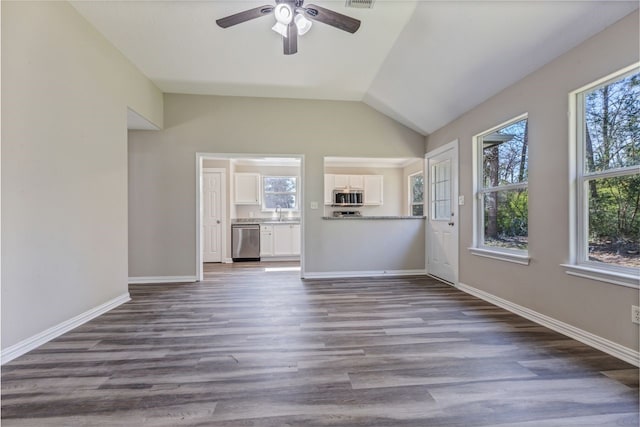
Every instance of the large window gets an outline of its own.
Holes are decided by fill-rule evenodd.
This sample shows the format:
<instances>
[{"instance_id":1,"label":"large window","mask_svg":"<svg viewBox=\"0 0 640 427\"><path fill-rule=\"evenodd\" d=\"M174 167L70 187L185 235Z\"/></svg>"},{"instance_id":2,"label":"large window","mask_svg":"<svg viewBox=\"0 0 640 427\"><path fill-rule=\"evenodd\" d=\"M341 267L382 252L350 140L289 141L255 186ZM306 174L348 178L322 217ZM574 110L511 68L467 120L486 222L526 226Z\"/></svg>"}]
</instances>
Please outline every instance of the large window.
<instances>
[{"instance_id":1,"label":"large window","mask_svg":"<svg viewBox=\"0 0 640 427\"><path fill-rule=\"evenodd\" d=\"M528 123L527 116L523 115L478 135L474 138L477 159L476 170L476 248L513 254L526 257L528 245L528 192L527 188L528 172Z\"/></svg>"},{"instance_id":2,"label":"large window","mask_svg":"<svg viewBox=\"0 0 640 427\"><path fill-rule=\"evenodd\" d=\"M424 216L424 176L422 172L418 172L409 176L409 211L411 216Z\"/></svg>"},{"instance_id":3,"label":"large window","mask_svg":"<svg viewBox=\"0 0 640 427\"><path fill-rule=\"evenodd\" d=\"M572 95L575 103L575 141L571 142L576 145L576 201L575 264L606 271L625 274L637 277L640 264L640 101L640 74L637 67L632 70L617 74L577 92Z\"/></svg>"},{"instance_id":4,"label":"large window","mask_svg":"<svg viewBox=\"0 0 640 427\"><path fill-rule=\"evenodd\" d=\"M297 185L297 177L293 176L263 176L263 210L268 211L276 210L278 208L285 210L297 210L298 206Z\"/></svg>"}]
</instances>

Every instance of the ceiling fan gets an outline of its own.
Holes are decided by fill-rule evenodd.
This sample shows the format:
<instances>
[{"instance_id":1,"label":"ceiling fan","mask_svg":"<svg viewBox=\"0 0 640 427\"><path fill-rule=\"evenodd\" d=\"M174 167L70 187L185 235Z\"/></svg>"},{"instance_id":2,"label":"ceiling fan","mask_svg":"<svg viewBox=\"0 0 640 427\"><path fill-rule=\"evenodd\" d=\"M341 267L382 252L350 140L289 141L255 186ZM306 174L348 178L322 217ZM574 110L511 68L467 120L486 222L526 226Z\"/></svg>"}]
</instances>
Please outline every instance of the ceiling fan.
<instances>
[{"instance_id":1,"label":"ceiling fan","mask_svg":"<svg viewBox=\"0 0 640 427\"><path fill-rule=\"evenodd\" d=\"M360 26L361 22L351 17L311 4L303 6L305 0L276 0L276 6L266 5L240 12L215 21L221 28L226 28L273 13L277 21L272 29L283 36L284 55L296 54L297 50L297 36L305 34L311 27L312 21L318 21L350 33L355 33Z\"/></svg>"}]
</instances>

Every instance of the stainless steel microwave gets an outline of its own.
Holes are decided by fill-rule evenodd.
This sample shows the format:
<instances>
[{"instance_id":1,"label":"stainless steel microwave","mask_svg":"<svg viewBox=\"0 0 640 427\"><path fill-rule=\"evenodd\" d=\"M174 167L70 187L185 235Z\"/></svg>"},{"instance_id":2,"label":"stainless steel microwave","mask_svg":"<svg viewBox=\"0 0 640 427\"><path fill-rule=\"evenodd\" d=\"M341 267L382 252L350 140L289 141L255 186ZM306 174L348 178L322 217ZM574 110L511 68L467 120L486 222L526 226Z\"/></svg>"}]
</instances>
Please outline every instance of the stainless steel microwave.
<instances>
[{"instance_id":1,"label":"stainless steel microwave","mask_svg":"<svg viewBox=\"0 0 640 427\"><path fill-rule=\"evenodd\" d=\"M363 194L363 190L355 190L337 189L333 191L332 202L332 206L337 207L353 207L362 206L364 201Z\"/></svg>"}]
</instances>

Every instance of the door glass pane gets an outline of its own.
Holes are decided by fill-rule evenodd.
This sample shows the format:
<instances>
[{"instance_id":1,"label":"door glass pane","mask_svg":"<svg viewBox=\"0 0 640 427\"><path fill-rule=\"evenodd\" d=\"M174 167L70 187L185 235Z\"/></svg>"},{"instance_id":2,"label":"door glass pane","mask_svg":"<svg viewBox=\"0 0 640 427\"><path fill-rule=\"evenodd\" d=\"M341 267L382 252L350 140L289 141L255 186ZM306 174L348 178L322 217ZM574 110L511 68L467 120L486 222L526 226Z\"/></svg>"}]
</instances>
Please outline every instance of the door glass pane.
<instances>
[{"instance_id":1,"label":"door glass pane","mask_svg":"<svg viewBox=\"0 0 640 427\"><path fill-rule=\"evenodd\" d=\"M594 179L587 182L585 190L588 195L589 207L588 230L588 260L626 267L640 267L640 174L622 177Z\"/></svg>"},{"instance_id":2,"label":"door glass pane","mask_svg":"<svg viewBox=\"0 0 640 427\"><path fill-rule=\"evenodd\" d=\"M525 189L517 189L515 190L503 190L484 193L483 199L484 215L484 246L526 250L528 245L528 191Z\"/></svg>"},{"instance_id":3,"label":"door glass pane","mask_svg":"<svg viewBox=\"0 0 640 427\"><path fill-rule=\"evenodd\" d=\"M432 219L437 220L449 220L451 212L451 200L450 163L448 159L432 166L431 177L432 175L431 190Z\"/></svg>"}]
</instances>

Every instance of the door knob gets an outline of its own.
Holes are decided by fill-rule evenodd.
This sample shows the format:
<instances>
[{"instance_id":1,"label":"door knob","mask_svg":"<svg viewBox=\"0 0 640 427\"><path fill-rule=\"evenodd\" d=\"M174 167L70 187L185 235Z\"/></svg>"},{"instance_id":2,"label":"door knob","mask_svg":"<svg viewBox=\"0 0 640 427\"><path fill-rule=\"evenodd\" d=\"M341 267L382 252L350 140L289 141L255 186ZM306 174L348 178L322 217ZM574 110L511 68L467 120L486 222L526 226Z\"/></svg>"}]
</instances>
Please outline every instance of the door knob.
<instances>
[{"instance_id":1,"label":"door knob","mask_svg":"<svg viewBox=\"0 0 640 427\"><path fill-rule=\"evenodd\" d=\"M220 220L216 220L216 223L219 224L222 222Z\"/></svg>"}]
</instances>

